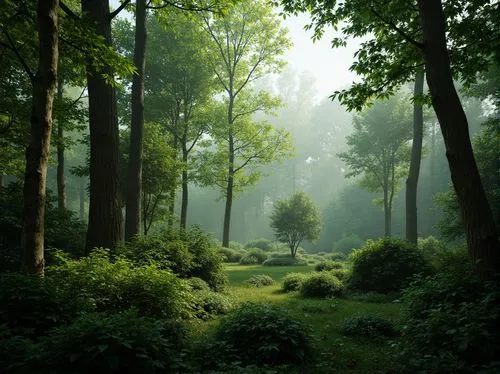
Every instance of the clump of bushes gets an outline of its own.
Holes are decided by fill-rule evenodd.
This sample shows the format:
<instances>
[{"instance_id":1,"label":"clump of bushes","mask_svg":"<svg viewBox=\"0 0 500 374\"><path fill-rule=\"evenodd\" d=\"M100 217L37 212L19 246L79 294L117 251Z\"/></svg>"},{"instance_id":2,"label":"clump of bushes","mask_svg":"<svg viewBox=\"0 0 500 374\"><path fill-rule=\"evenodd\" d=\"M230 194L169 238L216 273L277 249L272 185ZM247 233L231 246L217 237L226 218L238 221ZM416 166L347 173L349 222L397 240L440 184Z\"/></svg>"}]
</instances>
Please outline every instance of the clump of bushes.
<instances>
[{"instance_id":1,"label":"clump of bushes","mask_svg":"<svg viewBox=\"0 0 500 374\"><path fill-rule=\"evenodd\" d=\"M37 275L28 275L17 273L1 273L0 278L0 325L8 329L10 334L17 334L29 337L37 337L56 327L70 323L80 311L92 308L90 303L74 294L60 289L54 279L49 277L41 278Z\"/></svg>"},{"instance_id":2,"label":"clump of bushes","mask_svg":"<svg viewBox=\"0 0 500 374\"><path fill-rule=\"evenodd\" d=\"M132 308L137 309L141 315L168 318L188 317L187 313L191 310L192 298L188 282L180 279L169 270L158 269L155 265L135 267L127 260L119 257L114 262L110 261L109 252L99 248L87 257L77 260L73 260L61 255L59 259L60 263L47 269L48 277L53 278L65 292L90 301L93 305L94 310L100 312L118 312Z\"/></svg>"},{"instance_id":3,"label":"clump of bushes","mask_svg":"<svg viewBox=\"0 0 500 374\"><path fill-rule=\"evenodd\" d=\"M346 236L340 239L336 242L334 243L333 248L332 247L333 252L337 252L346 254L350 254L354 249L358 249L362 247L364 243L364 242L359 236L352 234L353 235Z\"/></svg>"},{"instance_id":4,"label":"clump of bushes","mask_svg":"<svg viewBox=\"0 0 500 374\"><path fill-rule=\"evenodd\" d=\"M188 279L187 282L191 290L196 291L209 291L210 289L209 285L202 279L200 278L194 277Z\"/></svg>"},{"instance_id":5,"label":"clump of bushes","mask_svg":"<svg viewBox=\"0 0 500 374\"><path fill-rule=\"evenodd\" d=\"M271 258L267 260L262 264L265 266L307 266L307 262L305 259L296 257L292 257L291 255L286 255L284 256Z\"/></svg>"},{"instance_id":6,"label":"clump of bushes","mask_svg":"<svg viewBox=\"0 0 500 374\"><path fill-rule=\"evenodd\" d=\"M200 319L204 320L208 320L213 318L216 316L225 314L229 312L232 308L233 304L228 296L224 294L215 292L210 290L201 290L194 292L194 305L193 307L195 316Z\"/></svg>"},{"instance_id":7,"label":"clump of bushes","mask_svg":"<svg viewBox=\"0 0 500 374\"><path fill-rule=\"evenodd\" d=\"M302 285L302 283L306 277L306 274L302 273L288 273L282 280L282 287L283 291L288 292L290 292L299 291Z\"/></svg>"},{"instance_id":8,"label":"clump of bushes","mask_svg":"<svg viewBox=\"0 0 500 374\"><path fill-rule=\"evenodd\" d=\"M245 256L240 259L240 264L245 265L249 265L262 264L268 257L266 253L262 250L258 249L252 249L248 251L248 252Z\"/></svg>"},{"instance_id":9,"label":"clump of bushes","mask_svg":"<svg viewBox=\"0 0 500 374\"><path fill-rule=\"evenodd\" d=\"M258 274L260 275L255 275L250 278L246 281L246 283L254 287L260 287L269 286L274 284L274 280L268 275L262 274Z\"/></svg>"},{"instance_id":10,"label":"clump of bushes","mask_svg":"<svg viewBox=\"0 0 500 374\"><path fill-rule=\"evenodd\" d=\"M396 330L392 322L389 320L379 316L371 314L364 314L347 318L344 319L343 332L344 335L358 337L369 338L392 337L396 335Z\"/></svg>"},{"instance_id":11,"label":"clump of bushes","mask_svg":"<svg viewBox=\"0 0 500 374\"><path fill-rule=\"evenodd\" d=\"M339 252L333 252L333 253L326 255L325 258L326 260L335 261L345 261L347 260L347 256L345 253Z\"/></svg>"},{"instance_id":12,"label":"clump of bushes","mask_svg":"<svg viewBox=\"0 0 500 374\"><path fill-rule=\"evenodd\" d=\"M251 249L256 248L260 249L264 251L271 251L273 248L273 242L267 239L261 238L259 239L251 240L246 243L245 244L244 248L247 249Z\"/></svg>"},{"instance_id":13,"label":"clump of bushes","mask_svg":"<svg viewBox=\"0 0 500 374\"><path fill-rule=\"evenodd\" d=\"M124 255L135 265L155 264L159 269L169 269L182 278L199 277L208 283L213 290L219 291L224 289L227 284L227 276L223 267L223 259L218 250L217 244L212 236L203 232L196 226L187 230L177 230L163 231L154 235L137 237L127 244L124 250Z\"/></svg>"},{"instance_id":14,"label":"clump of bushes","mask_svg":"<svg viewBox=\"0 0 500 374\"><path fill-rule=\"evenodd\" d=\"M32 356L27 358L25 365L37 372L94 373L156 373L160 371L175 372L183 365L181 352L185 338L185 329L178 322L159 320L137 315L135 311L126 311L121 313L114 314L92 313L84 315L71 324L54 330L35 345Z\"/></svg>"},{"instance_id":15,"label":"clump of bushes","mask_svg":"<svg viewBox=\"0 0 500 374\"><path fill-rule=\"evenodd\" d=\"M344 290L344 285L338 278L333 275L326 272L321 272L319 273L314 273L309 275L303 280L301 285L300 292L301 296L305 297L316 298L322 298L337 297L342 295Z\"/></svg>"},{"instance_id":16,"label":"clump of bushes","mask_svg":"<svg viewBox=\"0 0 500 374\"><path fill-rule=\"evenodd\" d=\"M247 303L224 318L215 333L215 345L218 349L210 349L211 354L218 351L222 356L217 358L218 364L238 361L244 365L280 365L284 364L299 365L305 362L311 351L311 342L308 332L301 322L290 317L285 310L273 306L258 304Z\"/></svg>"},{"instance_id":17,"label":"clump of bushes","mask_svg":"<svg viewBox=\"0 0 500 374\"><path fill-rule=\"evenodd\" d=\"M490 281L481 280L473 271L473 266L465 252L457 252L446 268L442 269L434 275L426 277L420 277L403 291L403 299L407 308L403 321L403 333L400 348L402 353L401 361L412 365L412 370L424 372L454 372L467 373L480 372L491 373L498 372L500 352L498 322L500 315L500 282L498 278Z\"/></svg>"},{"instance_id":18,"label":"clump of bushes","mask_svg":"<svg viewBox=\"0 0 500 374\"><path fill-rule=\"evenodd\" d=\"M420 273L428 273L431 269L430 265L419 251L406 242L398 239L390 238L383 238L376 240L370 240L359 250L354 251L351 255L352 267L352 271L350 281L350 288L357 290L384 293L401 290L408 282L413 275Z\"/></svg>"},{"instance_id":19,"label":"clump of bushes","mask_svg":"<svg viewBox=\"0 0 500 374\"><path fill-rule=\"evenodd\" d=\"M443 260L447 261L446 260L447 255L451 254L453 257L453 251L449 249L440 241L432 236L424 238L418 238L418 249L429 262L435 267L439 267L443 265Z\"/></svg>"},{"instance_id":20,"label":"clump of bushes","mask_svg":"<svg viewBox=\"0 0 500 374\"><path fill-rule=\"evenodd\" d=\"M314 268L314 270L318 272L325 271L335 270L339 270L344 268L343 264L339 262L329 261L323 261L321 262L316 264Z\"/></svg>"},{"instance_id":21,"label":"clump of bushes","mask_svg":"<svg viewBox=\"0 0 500 374\"><path fill-rule=\"evenodd\" d=\"M218 253L222 256L223 262L230 263L238 263L246 254L247 256L247 251L243 250L239 250L230 248L221 247L218 249Z\"/></svg>"},{"instance_id":22,"label":"clump of bushes","mask_svg":"<svg viewBox=\"0 0 500 374\"><path fill-rule=\"evenodd\" d=\"M229 248L232 249L238 250L242 250L244 249L244 245L241 243L237 241L230 241L229 244Z\"/></svg>"}]
</instances>

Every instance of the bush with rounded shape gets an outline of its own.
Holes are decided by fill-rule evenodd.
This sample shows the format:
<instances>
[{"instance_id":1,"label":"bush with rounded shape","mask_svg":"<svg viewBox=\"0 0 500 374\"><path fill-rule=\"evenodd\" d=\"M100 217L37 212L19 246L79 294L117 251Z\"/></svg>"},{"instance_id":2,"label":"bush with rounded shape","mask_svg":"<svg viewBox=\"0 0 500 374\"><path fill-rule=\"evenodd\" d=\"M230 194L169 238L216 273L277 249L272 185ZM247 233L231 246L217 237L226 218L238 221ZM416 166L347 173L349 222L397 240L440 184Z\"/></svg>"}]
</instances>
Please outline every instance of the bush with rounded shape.
<instances>
[{"instance_id":1,"label":"bush with rounded shape","mask_svg":"<svg viewBox=\"0 0 500 374\"><path fill-rule=\"evenodd\" d=\"M281 257L271 258L263 262L263 266L307 266L307 261L304 259L295 257L295 258L290 255L286 256L288 257Z\"/></svg>"},{"instance_id":2,"label":"bush with rounded shape","mask_svg":"<svg viewBox=\"0 0 500 374\"><path fill-rule=\"evenodd\" d=\"M343 237L336 242L334 243L333 248L332 247L333 252L337 252L347 254L351 253L354 249L358 249L362 247L364 243L364 242L359 236L352 234L351 235Z\"/></svg>"},{"instance_id":3,"label":"bush with rounded shape","mask_svg":"<svg viewBox=\"0 0 500 374\"><path fill-rule=\"evenodd\" d=\"M340 263L341 262L327 261L323 261L321 262L316 264L314 268L314 270L318 272L325 271L335 270L339 270L344 268L344 264Z\"/></svg>"},{"instance_id":4,"label":"bush with rounded shape","mask_svg":"<svg viewBox=\"0 0 500 374\"><path fill-rule=\"evenodd\" d=\"M354 251L351 255L352 266L352 270L350 282L350 287L356 290L384 293L398 291L408 284L409 279L414 275L420 273L428 273L431 269L430 265L419 251L408 243L398 239L392 238L381 238L377 240L370 240L359 250Z\"/></svg>"},{"instance_id":5,"label":"bush with rounded shape","mask_svg":"<svg viewBox=\"0 0 500 374\"><path fill-rule=\"evenodd\" d=\"M344 319L343 332L344 336L350 336L368 338L394 337L397 333L392 322L389 320L380 316L371 314L363 314Z\"/></svg>"},{"instance_id":6,"label":"bush with rounded shape","mask_svg":"<svg viewBox=\"0 0 500 374\"><path fill-rule=\"evenodd\" d=\"M218 253L222 256L224 262L229 263L235 263L240 261L247 253L245 250L238 250L229 248L221 247L218 249Z\"/></svg>"},{"instance_id":7,"label":"bush with rounded shape","mask_svg":"<svg viewBox=\"0 0 500 374\"><path fill-rule=\"evenodd\" d=\"M418 247L419 251L423 254L426 259L436 267L439 267L441 263L441 259L452 251L446 247L443 243L434 237L430 236L425 238L418 238Z\"/></svg>"},{"instance_id":8,"label":"bush with rounded shape","mask_svg":"<svg viewBox=\"0 0 500 374\"><path fill-rule=\"evenodd\" d=\"M287 364L301 364L306 360L311 350L310 338L307 331L301 322L290 317L284 309L269 305L246 303L222 320L215 334L215 338L223 349L226 362L240 361L245 364L266 365Z\"/></svg>"},{"instance_id":9,"label":"bush with rounded shape","mask_svg":"<svg viewBox=\"0 0 500 374\"><path fill-rule=\"evenodd\" d=\"M65 258L60 258L61 264L47 268L48 278L52 278L68 293L88 300L92 300L94 309L100 312L117 312L131 308L136 308L141 314L157 317L171 318L190 317L186 313L191 310L192 298L189 287L187 282L176 277L171 271L159 269L153 265L138 267L134 267L126 259L118 258L112 263L109 258L109 252L99 248L86 257L76 260Z\"/></svg>"},{"instance_id":10,"label":"bush with rounded shape","mask_svg":"<svg viewBox=\"0 0 500 374\"><path fill-rule=\"evenodd\" d=\"M213 318L219 315L226 314L230 311L233 305L229 297L226 295L209 290L194 291L194 304L195 316L203 320L208 320Z\"/></svg>"},{"instance_id":11,"label":"bush with rounded shape","mask_svg":"<svg viewBox=\"0 0 500 374\"><path fill-rule=\"evenodd\" d=\"M325 256L325 259L332 261L345 261L347 260L347 256L345 253L339 252L334 252L330 254Z\"/></svg>"},{"instance_id":12,"label":"bush with rounded shape","mask_svg":"<svg viewBox=\"0 0 500 374\"><path fill-rule=\"evenodd\" d=\"M288 273L282 280L282 287L283 291L288 292L290 292L299 291L302 285L302 283L306 277L306 274L302 273Z\"/></svg>"},{"instance_id":13,"label":"bush with rounded shape","mask_svg":"<svg viewBox=\"0 0 500 374\"><path fill-rule=\"evenodd\" d=\"M334 269L327 272L330 274L331 274L336 277L340 280L345 283L349 280L350 276L350 271L347 269L344 268L340 269Z\"/></svg>"},{"instance_id":14,"label":"bush with rounded shape","mask_svg":"<svg viewBox=\"0 0 500 374\"><path fill-rule=\"evenodd\" d=\"M263 274L259 274L253 276L246 281L246 283L254 287L260 288L259 287L269 286L274 284L274 280L268 275Z\"/></svg>"},{"instance_id":15,"label":"bush with rounded shape","mask_svg":"<svg viewBox=\"0 0 500 374\"><path fill-rule=\"evenodd\" d=\"M187 279L188 286L189 286L191 290L196 291L209 291L210 289L209 285L202 279L197 277L195 277Z\"/></svg>"},{"instance_id":16,"label":"bush with rounded shape","mask_svg":"<svg viewBox=\"0 0 500 374\"><path fill-rule=\"evenodd\" d=\"M30 275L18 273L1 273L0 278L0 324L9 329L10 333L36 337L42 335L52 328L70 323L79 312L91 307L90 302L58 287L58 283L49 277L41 278L37 275Z\"/></svg>"},{"instance_id":17,"label":"bush with rounded shape","mask_svg":"<svg viewBox=\"0 0 500 374\"><path fill-rule=\"evenodd\" d=\"M273 248L273 242L270 240L262 238L258 239L251 240L246 243L245 244L244 248L247 249L252 249L256 248L260 249L264 251L271 251Z\"/></svg>"},{"instance_id":18,"label":"bush with rounded shape","mask_svg":"<svg viewBox=\"0 0 500 374\"><path fill-rule=\"evenodd\" d=\"M253 248L255 249L250 249L246 255L240 260L240 264L246 265L257 264L261 264L265 261L267 260L268 256L265 252L257 248Z\"/></svg>"},{"instance_id":19,"label":"bush with rounded shape","mask_svg":"<svg viewBox=\"0 0 500 374\"><path fill-rule=\"evenodd\" d=\"M241 243L237 241L230 241L229 244L229 248L231 249L240 250L244 249L244 245Z\"/></svg>"},{"instance_id":20,"label":"bush with rounded shape","mask_svg":"<svg viewBox=\"0 0 500 374\"><path fill-rule=\"evenodd\" d=\"M110 315L98 313L94 313L83 315L72 324L55 330L44 338L38 343L35 357L28 361L28 365L32 364L36 372L48 372L84 374L89 373L139 373L152 374L161 371L176 372L182 364L181 350L184 344L186 330L177 322L153 319L137 315L133 310Z\"/></svg>"},{"instance_id":21,"label":"bush with rounded shape","mask_svg":"<svg viewBox=\"0 0 500 374\"><path fill-rule=\"evenodd\" d=\"M411 363L415 372L450 372L450 368L455 368L453 372L473 373L478 372L493 373L498 371L498 359L500 352L498 322L500 318L500 284L499 279L484 281L475 274L473 265L464 253L458 252L455 259L451 258L447 268L429 277L420 277L403 291L403 301L407 308L402 322L405 327L399 347L402 352L402 362ZM486 371L489 366L491 371Z\"/></svg>"},{"instance_id":22,"label":"bush with rounded shape","mask_svg":"<svg viewBox=\"0 0 500 374\"><path fill-rule=\"evenodd\" d=\"M338 278L327 272L322 272L318 273L313 273L309 275L303 280L302 285L300 289L300 293L302 297L317 298L322 298L337 297L342 295L344 290L344 285Z\"/></svg>"}]
</instances>

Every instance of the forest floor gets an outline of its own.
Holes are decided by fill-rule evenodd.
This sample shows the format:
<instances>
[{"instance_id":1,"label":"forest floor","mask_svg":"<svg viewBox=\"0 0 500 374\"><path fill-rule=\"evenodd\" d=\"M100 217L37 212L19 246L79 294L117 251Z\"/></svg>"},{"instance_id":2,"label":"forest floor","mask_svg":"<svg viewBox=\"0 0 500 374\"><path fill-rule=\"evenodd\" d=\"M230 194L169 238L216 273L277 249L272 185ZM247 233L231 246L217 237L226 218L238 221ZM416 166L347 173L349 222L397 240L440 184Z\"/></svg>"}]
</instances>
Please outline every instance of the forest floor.
<instances>
[{"instance_id":1,"label":"forest floor","mask_svg":"<svg viewBox=\"0 0 500 374\"><path fill-rule=\"evenodd\" d=\"M389 319L397 324L402 314L402 305L396 302L382 303L375 303L352 300L348 298L320 299L305 299L294 293L285 293L281 291L281 280L288 272L313 272L313 266L292 266L288 267L280 266L275 267L258 265L247 266L236 264L228 264L226 268L230 282L230 292L238 303L250 301L277 305L285 309L296 318L301 320L311 331L314 343L320 355L313 367L307 372L314 373L358 373L368 374L395 373L394 359L391 353L391 341L382 339L374 340L345 337L343 333L344 319L361 314L374 314ZM262 274L271 276L275 282L274 285L258 288L250 286L244 282L252 276Z\"/></svg>"}]
</instances>

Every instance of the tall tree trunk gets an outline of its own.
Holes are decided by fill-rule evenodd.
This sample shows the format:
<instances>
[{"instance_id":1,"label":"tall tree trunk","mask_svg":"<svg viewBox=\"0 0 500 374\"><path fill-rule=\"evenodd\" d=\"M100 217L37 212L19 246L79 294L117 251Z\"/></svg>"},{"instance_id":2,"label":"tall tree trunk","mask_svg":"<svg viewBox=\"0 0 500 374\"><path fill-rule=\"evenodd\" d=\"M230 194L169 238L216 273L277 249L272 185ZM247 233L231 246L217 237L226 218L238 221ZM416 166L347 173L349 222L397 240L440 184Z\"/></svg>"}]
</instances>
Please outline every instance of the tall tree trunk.
<instances>
[{"instance_id":1,"label":"tall tree trunk","mask_svg":"<svg viewBox=\"0 0 500 374\"><path fill-rule=\"evenodd\" d=\"M57 120L57 135L58 139L57 144L57 180L58 202L58 209L63 212L66 208L67 195L66 197L65 174L64 170L65 166L65 156L64 158L65 147L63 141L64 133L64 129L62 121L62 115ZM57 93L57 98L60 103L62 103L63 97L63 93L64 81L60 76L58 80Z\"/></svg>"},{"instance_id":2,"label":"tall tree trunk","mask_svg":"<svg viewBox=\"0 0 500 374\"><path fill-rule=\"evenodd\" d=\"M168 220L167 226L169 230L173 230L175 211L175 203L176 193L175 188L170 191L170 197Z\"/></svg>"},{"instance_id":3,"label":"tall tree trunk","mask_svg":"<svg viewBox=\"0 0 500 374\"><path fill-rule=\"evenodd\" d=\"M446 147L446 153L450 169L453 185L458 198L461 215L465 228L469 254L474 262L479 273L486 277L500 271L500 244L492 212L486 197L474 157L469 135L467 119L453 83L451 68L446 43L446 22L441 0L418 0L424 39L423 51L426 69L427 81L432 98L432 104L438 118Z\"/></svg>"},{"instance_id":4,"label":"tall tree trunk","mask_svg":"<svg viewBox=\"0 0 500 374\"><path fill-rule=\"evenodd\" d=\"M125 232L125 239L128 240L136 235L140 234L141 222L141 200L142 178L143 144L144 116L144 82L146 43L147 38L146 23L146 0L136 0L136 22L135 35L134 62L137 72L133 77L132 88L131 111L131 129L127 187L126 213Z\"/></svg>"},{"instance_id":5,"label":"tall tree trunk","mask_svg":"<svg viewBox=\"0 0 500 374\"><path fill-rule=\"evenodd\" d=\"M86 254L96 247L104 247L114 250L122 237L122 215L119 197L119 134L115 88L107 83L103 75L113 76L113 72L110 66L104 67L101 71L97 71L89 64L87 71L89 106L90 140L90 186L89 219L86 244ZM104 38L107 45L112 46L111 31L111 18L109 8L109 0L82 0L82 10L90 22L94 25L96 33Z\"/></svg>"},{"instance_id":6,"label":"tall tree trunk","mask_svg":"<svg viewBox=\"0 0 500 374\"><path fill-rule=\"evenodd\" d=\"M413 127L413 136L411 156L411 160L408 177L406 181L406 240L412 243L417 243L418 235L417 196L417 189L420 170L421 159L423 138L423 106L422 101L424 81L424 71L420 68L416 73L414 89Z\"/></svg>"},{"instance_id":7,"label":"tall tree trunk","mask_svg":"<svg viewBox=\"0 0 500 374\"><path fill-rule=\"evenodd\" d=\"M384 236L386 237L390 237L391 235L391 211L389 203L388 192L386 188L384 191Z\"/></svg>"},{"instance_id":8,"label":"tall tree trunk","mask_svg":"<svg viewBox=\"0 0 500 374\"><path fill-rule=\"evenodd\" d=\"M21 270L28 273L35 273L44 276L44 230L46 187L46 178L52 126L52 108L58 68L58 16L57 11L59 0L39 0L37 6L37 21L39 45L38 70L33 78L32 103L30 123L30 142L26 152L26 164L24 180L24 206L22 248L21 261Z\"/></svg>"},{"instance_id":9,"label":"tall tree trunk","mask_svg":"<svg viewBox=\"0 0 500 374\"><path fill-rule=\"evenodd\" d=\"M83 221L85 217L85 184L83 179L80 183L79 198L79 217L81 221Z\"/></svg>"},{"instance_id":10,"label":"tall tree trunk","mask_svg":"<svg viewBox=\"0 0 500 374\"><path fill-rule=\"evenodd\" d=\"M182 195L181 208L180 225L181 229L185 229L187 225L187 214L189 193L188 188L188 170L187 172L188 153L186 139L182 139L182 158L184 166L182 172Z\"/></svg>"},{"instance_id":11,"label":"tall tree trunk","mask_svg":"<svg viewBox=\"0 0 500 374\"><path fill-rule=\"evenodd\" d=\"M234 163L235 159L234 150L233 123L233 112L234 98L231 91L230 93L230 98L228 108L228 118L229 132L228 141L229 145L228 164L228 177L226 191L226 197L224 217L223 230L223 234L222 247L229 247L230 225L232 205L233 198L234 176Z\"/></svg>"}]
</instances>

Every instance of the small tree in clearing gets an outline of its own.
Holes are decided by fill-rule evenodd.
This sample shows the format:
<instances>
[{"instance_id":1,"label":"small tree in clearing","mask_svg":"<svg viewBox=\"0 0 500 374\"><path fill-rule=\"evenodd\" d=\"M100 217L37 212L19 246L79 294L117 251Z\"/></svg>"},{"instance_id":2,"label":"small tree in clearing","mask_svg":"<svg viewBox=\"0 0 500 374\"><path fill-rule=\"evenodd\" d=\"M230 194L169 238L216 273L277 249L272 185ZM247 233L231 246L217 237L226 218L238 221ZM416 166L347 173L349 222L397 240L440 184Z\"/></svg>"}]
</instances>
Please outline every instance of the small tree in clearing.
<instances>
[{"instance_id":1,"label":"small tree in clearing","mask_svg":"<svg viewBox=\"0 0 500 374\"><path fill-rule=\"evenodd\" d=\"M297 249L303 239L311 241L319 238L320 228L320 215L318 209L310 198L303 192L297 192L288 199L280 200L274 204L274 210L271 216L271 227L275 232L277 239L282 242L287 243L291 251L292 258L296 256Z\"/></svg>"}]
</instances>

